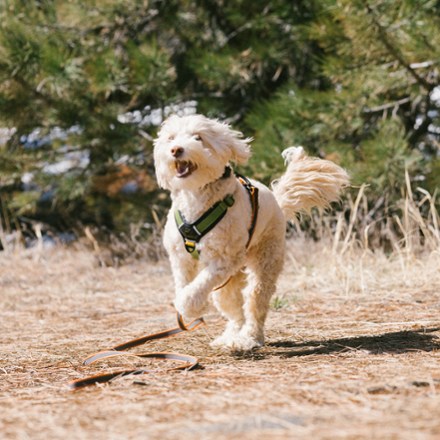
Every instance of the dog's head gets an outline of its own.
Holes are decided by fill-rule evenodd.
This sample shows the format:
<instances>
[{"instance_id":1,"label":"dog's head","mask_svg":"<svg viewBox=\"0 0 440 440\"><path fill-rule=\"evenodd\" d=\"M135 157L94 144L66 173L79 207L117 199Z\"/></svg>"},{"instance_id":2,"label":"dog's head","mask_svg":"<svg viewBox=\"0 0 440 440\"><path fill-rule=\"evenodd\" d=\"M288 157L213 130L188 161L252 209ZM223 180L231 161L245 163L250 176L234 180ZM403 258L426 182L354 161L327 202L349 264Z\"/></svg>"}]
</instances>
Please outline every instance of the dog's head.
<instances>
[{"instance_id":1,"label":"dog's head","mask_svg":"<svg viewBox=\"0 0 440 440\"><path fill-rule=\"evenodd\" d=\"M220 178L223 174L226 166L231 162L238 164L245 164L250 156L249 144L251 139L243 139L242 133L234 130L228 125L215 120L209 119L201 115L193 115L180 117L173 115L164 122L154 143L154 158L157 178L160 186L171 191L179 189L194 190L202 187Z\"/></svg>"}]
</instances>

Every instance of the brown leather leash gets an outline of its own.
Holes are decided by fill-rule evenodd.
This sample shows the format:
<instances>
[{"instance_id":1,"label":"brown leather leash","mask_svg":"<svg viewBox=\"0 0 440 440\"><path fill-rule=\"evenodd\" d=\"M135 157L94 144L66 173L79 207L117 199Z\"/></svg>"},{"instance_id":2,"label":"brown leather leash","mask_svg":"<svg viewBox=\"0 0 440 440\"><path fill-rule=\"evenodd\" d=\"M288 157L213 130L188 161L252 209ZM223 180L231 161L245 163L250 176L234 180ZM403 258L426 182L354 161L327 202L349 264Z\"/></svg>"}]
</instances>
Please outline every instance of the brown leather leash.
<instances>
[{"instance_id":1,"label":"brown leather leash","mask_svg":"<svg viewBox=\"0 0 440 440\"><path fill-rule=\"evenodd\" d=\"M195 330L205 324L203 318L197 318L186 325L182 317L178 312L177 317L178 327L151 334L119 344L107 350L96 353L90 356L83 361L83 365L90 365L96 362L119 356L140 358L141 359L155 359L177 361L183 364L169 369L166 371L185 370L189 371L195 368L200 364L196 357L179 353L158 352L146 353L132 353L125 350L142 345L150 341L171 337L179 334L183 332L190 332ZM155 371L143 368L135 368L100 374L74 380L69 383L70 390L77 390L90 385L108 382L117 378L132 375L137 375L150 373Z\"/></svg>"}]
</instances>

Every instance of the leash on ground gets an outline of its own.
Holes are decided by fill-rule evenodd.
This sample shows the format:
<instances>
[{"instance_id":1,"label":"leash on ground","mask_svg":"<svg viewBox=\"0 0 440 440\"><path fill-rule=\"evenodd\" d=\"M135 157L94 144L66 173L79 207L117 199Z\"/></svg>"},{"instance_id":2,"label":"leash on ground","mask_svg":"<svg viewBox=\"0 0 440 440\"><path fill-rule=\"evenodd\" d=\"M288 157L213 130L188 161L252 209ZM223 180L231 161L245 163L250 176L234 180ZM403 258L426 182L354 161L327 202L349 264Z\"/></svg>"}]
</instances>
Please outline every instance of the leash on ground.
<instances>
[{"instance_id":1,"label":"leash on ground","mask_svg":"<svg viewBox=\"0 0 440 440\"><path fill-rule=\"evenodd\" d=\"M205 324L203 318L199 318L195 319L188 324L185 323L181 315L177 312L177 317L178 327L151 334L119 344L107 350L96 353L90 356L83 361L83 365L87 366L100 361L115 357L128 357L142 359L156 359L182 362L182 365L167 369L166 371L187 370L187 371L195 369L199 364L198 359L194 356L178 353L161 352L141 353L137 353L127 352L128 349L142 345L150 341L162 339L174 336L184 332L190 332L195 330ZM144 368L135 368L106 373L97 374L80 379L73 380L69 384L70 390L77 390L93 384L109 382L117 378L132 375L137 375L150 373L155 371Z\"/></svg>"},{"instance_id":2,"label":"leash on ground","mask_svg":"<svg viewBox=\"0 0 440 440\"><path fill-rule=\"evenodd\" d=\"M191 332L206 324L203 317L195 319L188 324L185 323L182 315L177 311L177 320L178 326L170 329L140 337L117 345L107 350L101 351L91 355L83 360L83 365L88 366L94 363L107 359L115 357L126 357L142 359L156 359L182 362L182 365L165 370L168 371L185 370L188 371L193 370L199 366L198 358L193 356L179 353L162 352L140 353L127 352L126 350L139 346L151 341L168 338L184 332ZM99 383L105 383L124 376L145 374L154 372L155 371L143 368L135 368L115 371L110 373L102 373L71 381L68 386L72 390L76 390ZM212 291L219 290L229 283L232 277L230 277L223 283Z\"/></svg>"}]
</instances>

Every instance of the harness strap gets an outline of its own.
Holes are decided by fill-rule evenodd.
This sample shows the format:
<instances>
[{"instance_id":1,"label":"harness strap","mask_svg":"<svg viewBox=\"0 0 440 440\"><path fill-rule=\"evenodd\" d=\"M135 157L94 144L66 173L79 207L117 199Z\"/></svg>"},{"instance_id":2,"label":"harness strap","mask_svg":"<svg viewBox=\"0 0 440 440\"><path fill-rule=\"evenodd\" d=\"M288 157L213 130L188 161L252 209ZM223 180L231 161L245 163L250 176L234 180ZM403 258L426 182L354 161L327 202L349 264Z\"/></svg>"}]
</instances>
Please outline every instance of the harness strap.
<instances>
[{"instance_id":1,"label":"harness strap","mask_svg":"<svg viewBox=\"0 0 440 440\"><path fill-rule=\"evenodd\" d=\"M197 220L193 223L187 223L184 217L180 210L175 210L174 215L177 227L183 239L185 248L195 259L199 259L199 253L196 246L200 239L215 227L222 219L226 215L228 208L232 206L235 202L234 198L230 193L222 200L217 202ZM248 192L250 198L252 210L248 241L245 248L249 247L255 228L258 214L259 206L258 188L253 185L246 177L236 174L238 180Z\"/></svg>"},{"instance_id":2,"label":"harness strap","mask_svg":"<svg viewBox=\"0 0 440 440\"><path fill-rule=\"evenodd\" d=\"M180 210L175 210L174 215L177 227L184 240L184 244L186 249L194 258L198 258L199 254L196 248L196 243L219 223L226 214L227 210L235 203L234 197L229 193L224 199L217 202L197 220L193 223L188 223L184 217Z\"/></svg>"},{"instance_id":3,"label":"harness strap","mask_svg":"<svg viewBox=\"0 0 440 440\"><path fill-rule=\"evenodd\" d=\"M251 219L251 224L249 230L249 235L247 243L245 248L248 248L252 239L255 229L258 215L259 207L259 192L258 188L251 183L249 179L244 176L237 174L237 177L239 181L245 188L248 192L250 198L252 210Z\"/></svg>"},{"instance_id":4,"label":"harness strap","mask_svg":"<svg viewBox=\"0 0 440 440\"><path fill-rule=\"evenodd\" d=\"M246 246L246 250L250 244L255 230L258 214L259 209L259 205L258 188L253 185L247 178L241 175L237 175L237 177L240 182L245 188L248 191L251 203L252 208L252 212L251 223L249 229L249 233L248 240ZM213 291L220 290L228 284L232 277L231 275L227 280L220 285L213 289Z\"/></svg>"}]
</instances>

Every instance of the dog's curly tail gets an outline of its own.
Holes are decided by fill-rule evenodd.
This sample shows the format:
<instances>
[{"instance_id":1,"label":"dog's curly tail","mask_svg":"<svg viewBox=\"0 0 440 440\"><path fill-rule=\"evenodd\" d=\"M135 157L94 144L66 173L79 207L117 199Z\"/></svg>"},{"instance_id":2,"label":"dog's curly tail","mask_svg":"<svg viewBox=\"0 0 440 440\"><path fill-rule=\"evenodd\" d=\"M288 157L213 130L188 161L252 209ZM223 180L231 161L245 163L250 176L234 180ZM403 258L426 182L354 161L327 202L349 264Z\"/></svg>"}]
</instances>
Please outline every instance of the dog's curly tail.
<instances>
[{"instance_id":1,"label":"dog's curly tail","mask_svg":"<svg viewBox=\"0 0 440 440\"><path fill-rule=\"evenodd\" d=\"M311 209L315 207L321 210L328 208L330 203L338 200L342 189L349 185L349 177L346 171L331 161L307 156L303 147L289 147L282 153L287 165L286 173L277 180L272 183L272 189L276 199L284 214L286 219L295 220L298 213L304 212L310 214Z\"/></svg>"}]
</instances>

